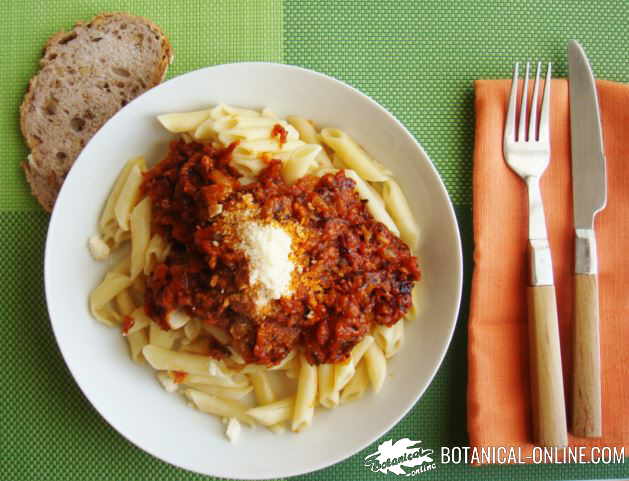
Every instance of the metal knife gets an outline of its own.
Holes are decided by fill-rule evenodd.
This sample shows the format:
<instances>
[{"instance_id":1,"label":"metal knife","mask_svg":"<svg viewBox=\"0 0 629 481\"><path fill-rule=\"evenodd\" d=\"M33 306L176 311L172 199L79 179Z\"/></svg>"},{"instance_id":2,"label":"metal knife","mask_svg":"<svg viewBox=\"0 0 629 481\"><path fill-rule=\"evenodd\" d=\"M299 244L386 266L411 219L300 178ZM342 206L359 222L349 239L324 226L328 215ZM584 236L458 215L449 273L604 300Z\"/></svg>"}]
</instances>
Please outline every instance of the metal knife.
<instances>
[{"instance_id":1,"label":"metal knife","mask_svg":"<svg viewBox=\"0 0 629 481\"><path fill-rule=\"evenodd\" d=\"M598 280L597 252L594 225L594 216L605 207L607 194L606 179L606 169L599 109L596 86L590 65L583 49L578 42L571 40L568 44L569 86L573 199L575 238L574 363L573 367L572 418L571 428L574 435L581 437L601 437L602 431L599 323Z\"/></svg>"}]
</instances>

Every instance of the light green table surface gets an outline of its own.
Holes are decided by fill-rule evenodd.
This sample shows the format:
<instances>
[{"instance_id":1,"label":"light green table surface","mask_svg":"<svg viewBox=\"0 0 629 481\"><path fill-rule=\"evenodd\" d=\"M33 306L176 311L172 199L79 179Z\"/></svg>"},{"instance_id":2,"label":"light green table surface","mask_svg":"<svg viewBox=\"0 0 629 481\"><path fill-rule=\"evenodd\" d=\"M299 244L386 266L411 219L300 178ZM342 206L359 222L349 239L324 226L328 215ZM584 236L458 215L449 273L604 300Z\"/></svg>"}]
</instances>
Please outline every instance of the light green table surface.
<instances>
[{"instance_id":1,"label":"light green table surface","mask_svg":"<svg viewBox=\"0 0 629 481\"><path fill-rule=\"evenodd\" d=\"M32 199L18 164L27 156L18 128L18 110L29 78L36 72L42 46L52 33L103 11L127 11L148 17L161 26L174 45L175 58L168 77L213 64L250 60L282 62L307 67L339 78L374 98L400 119L419 140L441 173L457 211L464 245L466 277L460 319L450 350L434 381L414 410L382 439L406 437L423 440L426 447L466 445L466 328L471 268L471 181L473 138L473 79L509 77L514 61L531 60L553 61L556 76L566 76L566 41L572 38L582 41L598 78L629 82L629 1L606 1L324 1L309 0L189 1L130 0L126 1L50 0L45 2L1 0L0 5L0 107L0 262L1 282L0 319L4 334L0 351L2 398L0 402L0 481L27 480L128 481L208 479L161 462L128 443L101 418L81 394L63 362L52 335L45 304L42 274L43 252L48 219ZM420 479L502 479L525 480L607 478L629 478L629 464L615 465L496 466L479 468L459 465L441 465L436 471L420 475ZM375 444L336 466L299 478L311 480L384 479L384 475L363 468L362 458L376 448Z\"/></svg>"}]
</instances>

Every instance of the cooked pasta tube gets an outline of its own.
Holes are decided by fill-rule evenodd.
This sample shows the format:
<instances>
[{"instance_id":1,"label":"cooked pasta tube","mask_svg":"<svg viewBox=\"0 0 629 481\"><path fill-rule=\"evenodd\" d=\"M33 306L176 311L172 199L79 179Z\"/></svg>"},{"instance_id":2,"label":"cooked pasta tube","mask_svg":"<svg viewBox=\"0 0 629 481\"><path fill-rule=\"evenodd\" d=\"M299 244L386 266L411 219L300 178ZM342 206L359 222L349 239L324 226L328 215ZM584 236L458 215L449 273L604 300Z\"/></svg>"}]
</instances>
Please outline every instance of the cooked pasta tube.
<instances>
[{"instance_id":1,"label":"cooked pasta tube","mask_svg":"<svg viewBox=\"0 0 629 481\"><path fill-rule=\"evenodd\" d=\"M125 183L115 204L114 208L115 218L121 231L129 231L129 222L132 211L139 199L140 193L140 187L143 178L141 169L137 165L133 165L130 171Z\"/></svg>"},{"instance_id":2,"label":"cooked pasta tube","mask_svg":"<svg viewBox=\"0 0 629 481\"><path fill-rule=\"evenodd\" d=\"M127 335L130 335L140 330L143 330L149 326L152 322L150 318L146 315L142 306L135 308L130 315L133 321L132 325L127 331ZM147 342L148 344L148 337Z\"/></svg>"},{"instance_id":3,"label":"cooked pasta tube","mask_svg":"<svg viewBox=\"0 0 629 481\"><path fill-rule=\"evenodd\" d=\"M238 374L230 376L218 376L202 375L186 373L181 381L189 384L214 386L223 387L246 388L249 384L247 378ZM178 374L173 371L169 371L169 375L174 379L179 379Z\"/></svg>"},{"instance_id":4,"label":"cooked pasta tube","mask_svg":"<svg viewBox=\"0 0 629 481\"><path fill-rule=\"evenodd\" d=\"M196 407L203 412L216 415L222 417L232 417L237 419L250 425L254 425L254 420L246 413L247 405L238 400L220 398L191 388L184 389L184 395L193 402Z\"/></svg>"},{"instance_id":5,"label":"cooked pasta tube","mask_svg":"<svg viewBox=\"0 0 629 481\"><path fill-rule=\"evenodd\" d=\"M411 292L412 300L412 304L405 317L405 319L410 320L415 319L418 315L420 303L420 284L416 282Z\"/></svg>"},{"instance_id":6,"label":"cooked pasta tube","mask_svg":"<svg viewBox=\"0 0 629 481\"><path fill-rule=\"evenodd\" d=\"M210 117L216 119L226 116L235 115L244 116L259 117L260 113L254 110L242 108L234 107L224 104L219 104L211 109L210 110Z\"/></svg>"},{"instance_id":7,"label":"cooked pasta tube","mask_svg":"<svg viewBox=\"0 0 629 481\"><path fill-rule=\"evenodd\" d=\"M369 348L365 354L366 367L369 379L374 392L379 392L383 386L387 371L385 355L375 342Z\"/></svg>"},{"instance_id":8,"label":"cooked pasta tube","mask_svg":"<svg viewBox=\"0 0 629 481\"><path fill-rule=\"evenodd\" d=\"M300 359L300 367L297 390L294 407L291 430L295 432L301 431L309 426L312 422L317 394L317 367L309 363L302 353Z\"/></svg>"},{"instance_id":9,"label":"cooked pasta tube","mask_svg":"<svg viewBox=\"0 0 629 481\"><path fill-rule=\"evenodd\" d=\"M322 149L321 146L312 144L306 144L292 151L289 156L288 160L282 164L282 176L287 184L292 184L305 175L317 169L318 165L316 158Z\"/></svg>"},{"instance_id":10,"label":"cooked pasta tube","mask_svg":"<svg viewBox=\"0 0 629 481\"><path fill-rule=\"evenodd\" d=\"M390 327L379 325L374 328L373 333L374 338L386 357L389 358L396 354L400 349L402 345L404 336L404 320L400 320Z\"/></svg>"},{"instance_id":11,"label":"cooked pasta tube","mask_svg":"<svg viewBox=\"0 0 629 481\"><path fill-rule=\"evenodd\" d=\"M387 210L395 222L399 230L401 239L414 251L417 247L419 240L419 229L406 198L403 193L399 185L393 180L389 179L382 184L382 197L386 206Z\"/></svg>"},{"instance_id":12,"label":"cooked pasta tube","mask_svg":"<svg viewBox=\"0 0 629 481\"><path fill-rule=\"evenodd\" d=\"M181 334L179 331L167 330L162 329L156 322L151 322L149 329L149 344L170 350L173 346L176 340L180 338Z\"/></svg>"},{"instance_id":13,"label":"cooked pasta tube","mask_svg":"<svg viewBox=\"0 0 629 481\"><path fill-rule=\"evenodd\" d=\"M122 316L126 316L131 314L135 308L135 304L129 291L129 288L122 290L116 297L115 299L118 310Z\"/></svg>"},{"instance_id":14,"label":"cooked pasta tube","mask_svg":"<svg viewBox=\"0 0 629 481\"><path fill-rule=\"evenodd\" d=\"M383 223L393 234L399 237L400 233L396 225L386 209L384 202L378 193L354 171L350 169L345 169L345 175L355 181L356 186L355 187L361 199L367 200L367 207L369 211L376 220Z\"/></svg>"},{"instance_id":15,"label":"cooked pasta tube","mask_svg":"<svg viewBox=\"0 0 629 481\"><path fill-rule=\"evenodd\" d=\"M355 368L362 358L365 353L372 344L374 340L372 336L366 335L352 350L349 359L344 363L334 364L334 391L340 392L353 376L355 372Z\"/></svg>"},{"instance_id":16,"label":"cooked pasta tube","mask_svg":"<svg viewBox=\"0 0 629 481\"><path fill-rule=\"evenodd\" d=\"M267 426L271 426L288 420L292 418L294 409L295 397L291 396L267 405L255 407L247 410L246 414L262 425Z\"/></svg>"},{"instance_id":17,"label":"cooked pasta tube","mask_svg":"<svg viewBox=\"0 0 629 481\"><path fill-rule=\"evenodd\" d=\"M287 121L298 131L300 139L309 144L318 144L319 142L318 136L315 128L313 124L309 121L302 117L298 116L288 116Z\"/></svg>"},{"instance_id":18,"label":"cooked pasta tube","mask_svg":"<svg viewBox=\"0 0 629 481\"><path fill-rule=\"evenodd\" d=\"M154 266L158 263L164 262L170 250L170 246L166 242L159 234L154 234L151 238L145 250L144 267L144 274L149 275L152 273Z\"/></svg>"},{"instance_id":19,"label":"cooked pasta tube","mask_svg":"<svg viewBox=\"0 0 629 481\"><path fill-rule=\"evenodd\" d=\"M141 363L144 361L143 354L143 349L147 344L148 340L145 328L134 332L126 336L129 345L131 358L134 362Z\"/></svg>"},{"instance_id":20,"label":"cooked pasta tube","mask_svg":"<svg viewBox=\"0 0 629 481\"><path fill-rule=\"evenodd\" d=\"M158 346L150 344L144 347L143 352L146 359L153 368L159 370L167 370L206 375L219 375L223 374L215 360L210 357L169 350ZM217 368L220 373L216 372Z\"/></svg>"},{"instance_id":21,"label":"cooked pasta tube","mask_svg":"<svg viewBox=\"0 0 629 481\"><path fill-rule=\"evenodd\" d=\"M157 117L158 121L169 131L173 133L181 133L193 130L210 116L211 110L192 111L188 112L172 113L164 114Z\"/></svg>"},{"instance_id":22,"label":"cooked pasta tube","mask_svg":"<svg viewBox=\"0 0 629 481\"><path fill-rule=\"evenodd\" d=\"M369 384L369 380L365 364L364 358L358 365L354 375L341 392L340 398L340 402L343 403L354 401L361 398L364 394Z\"/></svg>"},{"instance_id":23,"label":"cooked pasta tube","mask_svg":"<svg viewBox=\"0 0 629 481\"><path fill-rule=\"evenodd\" d=\"M253 388L257 403L260 405L264 405L269 404L275 401L275 397L269 381L268 376L265 372L259 371L248 374L249 380Z\"/></svg>"},{"instance_id":24,"label":"cooked pasta tube","mask_svg":"<svg viewBox=\"0 0 629 481\"><path fill-rule=\"evenodd\" d=\"M249 394L254 389L250 386L236 387L230 387L213 385L188 383L184 380L184 384L189 387L198 391L223 399L227 399L240 400Z\"/></svg>"},{"instance_id":25,"label":"cooked pasta tube","mask_svg":"<svg viewBox=\"0 0 629 481\"><path fill-rule=\"evenodd\" d=\"M318 367L318 384L319 404L327 408L333 408L339 404L339 391L334 389L334 364L320 364Z\"/></svg>"},{"instance_id":26,"label":"cooked pasta tube","mask_svg":"<svg viewBox=\"0 0 629 481\"><path fill-rule=\"evenodd\" d=\"M371 182L382 182L388 179L391 173L376 162L346 133L340 129L332 128L326 128L321 130L321 137L324 143L334 150L348 167L354 170L364 179Z\"/></svg>"},{"instance_id":27,"label":"cooked pasta tube","mask_svg":"<svg viewBox=\"0 0 629 481\"><path fill-rule=\"evenodd\" d=\"M112 310L106 307L110 301L131 284L131 279L127 276L114 272L109 272L99 286L98 286L91 292L89 302L91 312L94 317L107 325L111 327L115 324L115 319L110 318Z\"/></svg>"},{"instance_id":28,"label":"cooked pasta tube","mask_svg":"<svg viewBox=\"0 0 629 481\"><path fill-rule=\"evenodd\" d=\"M99 221L99 229L101 234L105 240L112 239L117 229L117 223L115 217L114 209L117 201L130 173L131 169L135 166L143 167L145 165L145 161L143 157L136 157L129 160L124 167L118 177L106 202L105 207Z\"/></svg>"},{"instance_id":29,"label":"cooked pasta tube","mask_svg":"<svg viewBox=\"0 0 629 481\"><path fill-rule=\"evenodd\" d=\"M131 241L131 278L134 279L143 271L146 251L150 240L151 222L151 201L149 197L146 197L134 207L131 213L130 219Z\"/></svg>"},{"instance_id":30,"label":"cooked pasta tube","mask_svg":"<svg viewBox=\"0 0 629 481\"><path fill-rule=\"evenodd\" d=\"M270 383L268 374L263 371L257 371L249 374L248 377L253 388L257 404L261 406L273 403L275 400L275 396ZM278 423L267 427L274 432L280 432L284 430L284 428L281 423Z\"/></svg>"},{"instance_id":31,"label":"cooked pasta tube","mask_svg":"<svg viewBox=\"0 0 629 481\"><path fill-rule=\"evenodd\" d=\"M195 341L199 337L201 333L201 325L199 319L191 319L184 327L184 334L187 339L191 341Z\"/></svg>"}]
</instances>

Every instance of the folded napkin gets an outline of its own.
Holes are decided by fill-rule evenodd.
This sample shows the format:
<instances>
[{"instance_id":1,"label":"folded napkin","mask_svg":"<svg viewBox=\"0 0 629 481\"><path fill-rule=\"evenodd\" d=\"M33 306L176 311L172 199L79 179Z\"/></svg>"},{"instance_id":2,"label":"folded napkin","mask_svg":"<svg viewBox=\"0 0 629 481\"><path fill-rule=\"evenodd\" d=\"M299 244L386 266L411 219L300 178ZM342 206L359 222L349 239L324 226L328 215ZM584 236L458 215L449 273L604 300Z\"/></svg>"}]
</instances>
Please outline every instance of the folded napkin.
<instances>
[{"instance_id":1,"label":"folded napkin","mask_svg":"<svg viewBox=\"0 0 629 481\"><path fill-rule=\"evenodd\" d=\"M525 184L505 163L502 151L502 142L510 80L480 80L475 83L476 125L473 180L474 262L469 327L468 430L472 446L520 446L524 456L532 453L531 419L529 386L526 287L528 282L527 235L527 197ZM596 218L595 226L598 244L599 264L603 439L570 438L570 446L606 446L625 447L625 454L629 452L629 85L599 80L597 84L607 164L608 205ZM574 253L568 84L564 79L552 80L551 105L551 161L541 180L541 187L552 254L556 288L567 411L570 420L571 393Z\"/></svg>"}]
</instances>

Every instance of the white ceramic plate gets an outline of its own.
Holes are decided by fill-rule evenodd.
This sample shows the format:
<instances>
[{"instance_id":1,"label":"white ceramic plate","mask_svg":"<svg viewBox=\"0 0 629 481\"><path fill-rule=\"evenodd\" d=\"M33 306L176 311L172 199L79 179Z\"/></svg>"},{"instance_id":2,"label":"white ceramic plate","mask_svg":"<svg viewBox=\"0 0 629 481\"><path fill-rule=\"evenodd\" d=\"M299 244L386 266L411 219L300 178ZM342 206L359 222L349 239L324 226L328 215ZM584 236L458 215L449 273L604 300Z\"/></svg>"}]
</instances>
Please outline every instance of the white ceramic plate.
<instances>
[{"instance_id":1,"label":"white ceramic plate","mask_svg":"<svg viewBox=\"0 0 629 481\"><path fill-rule=\"evenodd\" d=\"M68 175L55 206L48 233L45 261L45 284L49 313L58 345L75 380L98 412L123 436L152 455L180 467L208 475L235 478L271 478L295 475L320 469L351 456L390 429L413 406L431 382L444 357L454 329L459 308L462 280L462 261L460 241L454 213L443 184L428 157L405 128L391 114L360 92L330 77L296 67L264 63L238 63L207 68L185 74L152 89L123 108L89 142ZM408 198L421 229L422 239L418 254L422 271L422 304L418 318L408 324L405 347L390 363L390 373L381 393L334 410L318 409L312 426L305 433L276 435L262 428L244 430L237 445L226 442L220 421L187 407L180 396L170 395L160 387L150 369L130 362L126 343L118 330L107 328L90 317L87 305L88 293L101 279L107 266L92 260L86 246L87 238L96 232L97 220L112 185L123 164L134 155L145 155L150 162L160 160L171 137L155 120L159 113L198 109L221 102L254 108L270 107L281 116L296 114L316 121L323 126L337 126L345 130L394 172Z\"/></svg>"}]
</instances>

